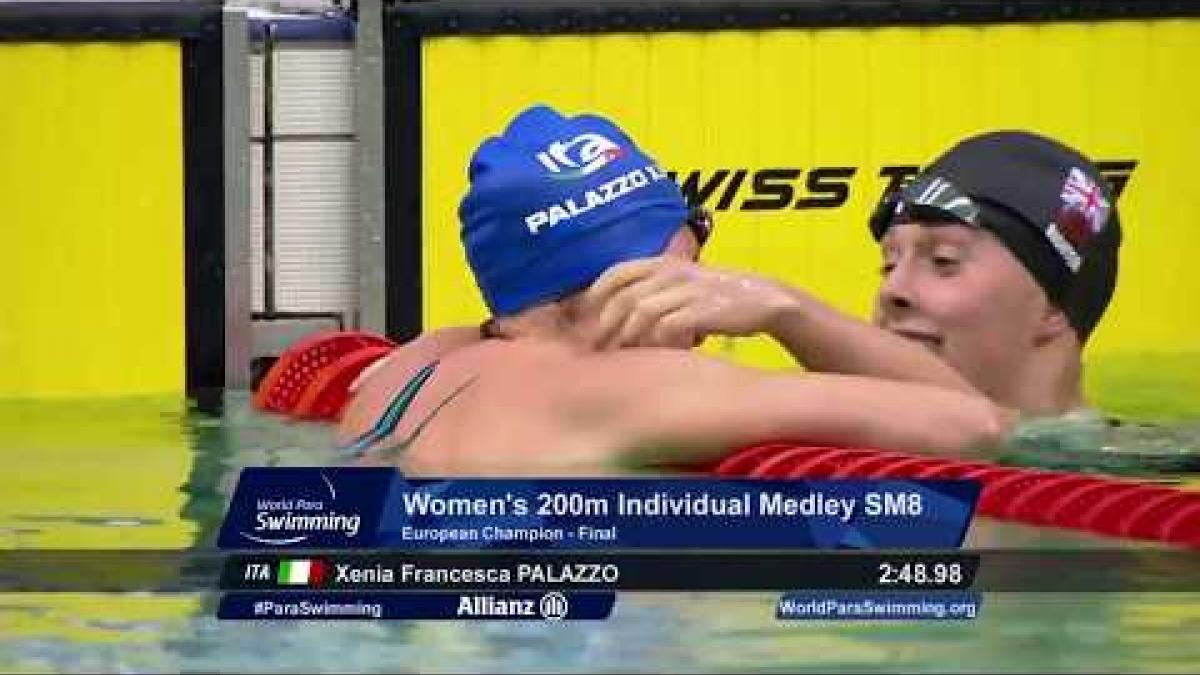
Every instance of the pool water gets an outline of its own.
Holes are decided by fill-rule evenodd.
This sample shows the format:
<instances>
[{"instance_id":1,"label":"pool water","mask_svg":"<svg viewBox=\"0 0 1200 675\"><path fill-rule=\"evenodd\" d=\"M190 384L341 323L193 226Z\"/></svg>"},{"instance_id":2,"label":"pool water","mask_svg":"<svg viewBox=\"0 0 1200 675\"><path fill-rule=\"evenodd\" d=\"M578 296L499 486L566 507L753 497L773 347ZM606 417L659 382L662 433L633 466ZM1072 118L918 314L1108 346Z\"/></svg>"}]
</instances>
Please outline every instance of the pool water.
<instances>
[{"instance_id":1,"label":"pool water","mask_svg":"<svg viewBox=\"0 0 1200 675\"><path fill-rule=\"evenodd\" d=\"M1200 665L1200 593L989 593L976 621L935 623L776 622L773 594L622 594L610 621L578 624L428 622L218 622L215 618L216 593L0 593L0 670L25 672L264 671L268 672L433 671L523 672L542 671L951 671L1195 671ZM174 400L152 399L73 403L0 402L0 450L7 463L0 475L0 549L50 549L211 548L239 469L245 466L291 466L340 463L329 427L292 423L251 411L245 395L233 394L221 416L202 414ZM1020 548L1141 547L1149 545L983 520L971 526L969 546ZM1180 441L1195 444L1200 426L1184 421L1165 426L1125 427L1122 437L1172 455Z\"/></svg>"}]
</instances>

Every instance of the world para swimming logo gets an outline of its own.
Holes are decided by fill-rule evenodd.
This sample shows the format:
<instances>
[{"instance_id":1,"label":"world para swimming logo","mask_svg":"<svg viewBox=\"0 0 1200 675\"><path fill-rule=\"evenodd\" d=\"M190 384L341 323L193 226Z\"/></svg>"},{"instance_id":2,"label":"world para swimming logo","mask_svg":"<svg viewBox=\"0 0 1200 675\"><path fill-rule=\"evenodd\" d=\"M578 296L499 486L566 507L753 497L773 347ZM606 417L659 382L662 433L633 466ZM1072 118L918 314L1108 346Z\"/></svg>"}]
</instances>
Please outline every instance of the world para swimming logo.
<instances>
[{"instance_id":1,"label":"world para swimming logo","mask_svg":"<svg viewBox=\"0 0 1200 675\"><path fill-rule=\"evenodd\" d=\"M573 180L588 176L623 156L624 152L620 146L603 135L592 132L586 132L566 141L554 141L544 150L536 154L536 158L549 172L550 177L557 180Z\"/></svg>"},{"instance_id":2,"label":"world para swimming logo","mask_svg":"<svg viewBox=\"0 0 1200 675\"><path fill-rule=\"evenodd\" d=\"M350 538L357 537L361 527L361 516L340 513L334 508L338 500L338 493L333 483L324 472L317 472L322 484L314 496L307 490L305 496L267 496L254 498L254 512L250 528L239 530L238 534L247 541L270 546L288 546L306 542L317 533L334 533Z\"/></svg>"}]
</instances>

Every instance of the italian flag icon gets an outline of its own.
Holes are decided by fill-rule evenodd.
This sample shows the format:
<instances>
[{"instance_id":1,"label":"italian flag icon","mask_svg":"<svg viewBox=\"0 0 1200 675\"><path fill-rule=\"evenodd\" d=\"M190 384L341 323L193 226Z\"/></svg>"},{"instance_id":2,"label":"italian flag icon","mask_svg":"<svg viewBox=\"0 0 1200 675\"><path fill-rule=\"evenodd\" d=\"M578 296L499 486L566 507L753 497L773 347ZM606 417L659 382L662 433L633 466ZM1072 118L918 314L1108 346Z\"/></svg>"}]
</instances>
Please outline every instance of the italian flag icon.
<instances>
[{"instance_id":1,"label":"italian flag icon","mask_svg":"<svg viewBox=\"0 0 1200 675\"><path fill-rule=\"evenodd\" d=\"M291 560L281 560L278 567L278 583L286 585L299 585L318 586L322 584L326 577L327 566L323 561L310 559L295 559Z\"/></svg>"}]
</instances>

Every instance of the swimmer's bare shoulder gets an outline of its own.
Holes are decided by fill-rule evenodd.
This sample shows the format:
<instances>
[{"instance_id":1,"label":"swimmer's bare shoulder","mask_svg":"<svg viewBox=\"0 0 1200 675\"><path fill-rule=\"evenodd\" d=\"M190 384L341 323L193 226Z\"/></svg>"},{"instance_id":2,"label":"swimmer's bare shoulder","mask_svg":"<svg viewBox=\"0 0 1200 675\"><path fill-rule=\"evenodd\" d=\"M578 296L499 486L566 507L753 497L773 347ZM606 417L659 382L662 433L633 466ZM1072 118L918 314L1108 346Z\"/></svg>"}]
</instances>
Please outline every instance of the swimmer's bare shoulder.
<instances>
[{"instance_id":1,"label":"swimmer's bare shoulder","mask_svg":"<svg viewBox=\"0 0 1200 675\"><path fill-rule=\"evenodd\" d=\"M404 387L417 371L430 364L441 360L456 351L481 343L481 337L477 327L451 327L427 332L400 346L365 370L350 387L352 397L343 411L338 430L338 443L344 445L370 428L383 413L390 399L390 393Z\"/></svg>"},{"instance_id":2,"label":"swimmer's bare shoulder","mask_svg":"<svg viewBox=\"0 0 1200 675\"><path fill-rule=\"evenodd\" d=\"M616 456L625 445L621 420L610 415L606 400L617 387L610 369L626 359L615 355L594 355L554 341L524 339L480 341L436 354L412 344L400 349L382 368L363 383L343 415L339 441L344 445L375 425L388 406L422 369L434 365L395 429L376 444L368 460L373 463L385 455L413 474L442 474L512 472L594 466Z\"/></svg>"},{"instance_id":3,"label":"swimmer's bare shoulder","mask_svg":"<svg viewBox=\"0 0 1200 675\"><path fill-rule=\"evenodd\" d=\"M765 372L734 365L702 354L672 350L636 349L597 353L579 352L555 343L516 341L482 344L454 352L439 363L439 383L431 388L423 411L438 410L417 441L406 447L404 460L415 473L481 473L605 466L709 459L741 445L770 440L852 445L952 454L997 440L1005 424L995 407L982 398L934 386L892 382L852 376ZM650 448L671 452L669 457L646 454ZM453 403L438 408L453 394Z\"/></svg>"}]
</instances>

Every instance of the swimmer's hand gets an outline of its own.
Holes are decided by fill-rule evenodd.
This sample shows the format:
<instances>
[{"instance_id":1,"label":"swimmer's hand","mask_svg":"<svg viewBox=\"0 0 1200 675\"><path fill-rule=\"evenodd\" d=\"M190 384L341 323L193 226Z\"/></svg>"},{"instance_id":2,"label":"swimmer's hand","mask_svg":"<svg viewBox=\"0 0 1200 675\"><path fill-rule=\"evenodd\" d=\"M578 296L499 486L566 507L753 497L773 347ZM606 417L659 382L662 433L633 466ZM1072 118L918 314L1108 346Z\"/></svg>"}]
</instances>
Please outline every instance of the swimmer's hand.
<instances>
[{"instance_id":1,"label":"swimmer's hand","mask_svg":"<svg viewBox=\"0 0 1200 675\"><path fill-rule=\"evenodd\" d=\"M935 385L978 396L982 395L957 371L925 347L843 313L803 291L762 276L711 268L675 257L666 256L625 262L610 269L582 294L582 316L593 317L584 323L583 333L597 349L636 347L692 348L709 335L737 337L765 333L786 348L809 371L865 376Z\"/></svg>"},{"instance_id":2,"label":"swimmer's hand","mask_svg":"<svg viewBox=\"0 0 1200 675\"><path fill-rule=\"evenodd\" d=\"M775 281L756 275L712 268L673 257L664 256L625 262L610 269L584 293L581 301L585 315L599 317L587 329L587 336L595 347L605 349L632 347L690 348L709 335L746 336L768 331L778 314L795 302L787 289Z\"/></svg>"}]
</instances>

